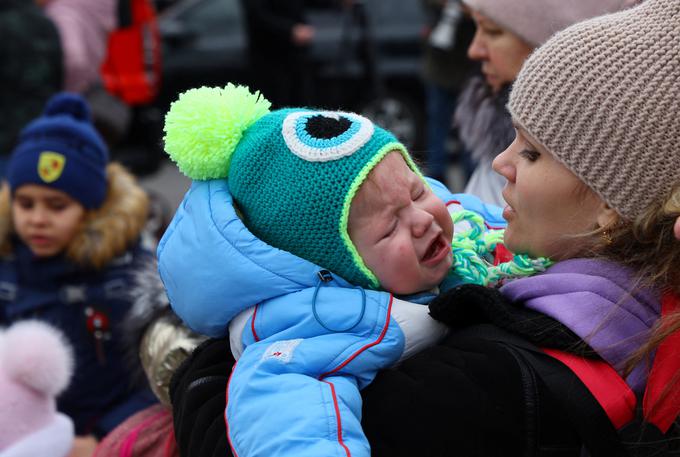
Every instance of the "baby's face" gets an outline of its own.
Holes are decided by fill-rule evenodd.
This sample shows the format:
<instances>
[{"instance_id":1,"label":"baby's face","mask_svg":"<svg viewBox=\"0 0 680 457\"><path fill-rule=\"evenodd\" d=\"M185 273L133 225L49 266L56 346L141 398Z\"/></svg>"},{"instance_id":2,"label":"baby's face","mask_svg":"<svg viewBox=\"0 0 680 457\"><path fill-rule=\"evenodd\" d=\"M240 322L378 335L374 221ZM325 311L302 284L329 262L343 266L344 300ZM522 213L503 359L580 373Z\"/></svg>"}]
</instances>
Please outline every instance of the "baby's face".
<instances>
[{"instance_id":1,"label":"baby's face","mask_svg":"<svg viewBox=\"0 0 680 457\"><path fill-rule=\"evenodd\" d=\"M352 201L349 214L348 229L350 237L366 265L377 277L383 289L396 294L410 294L431 289L442 281L452 265L451 243L453 232L452 221L445 205L408 166L399 152L391 152L372 170Z\"/></svg>"}]
</instances>

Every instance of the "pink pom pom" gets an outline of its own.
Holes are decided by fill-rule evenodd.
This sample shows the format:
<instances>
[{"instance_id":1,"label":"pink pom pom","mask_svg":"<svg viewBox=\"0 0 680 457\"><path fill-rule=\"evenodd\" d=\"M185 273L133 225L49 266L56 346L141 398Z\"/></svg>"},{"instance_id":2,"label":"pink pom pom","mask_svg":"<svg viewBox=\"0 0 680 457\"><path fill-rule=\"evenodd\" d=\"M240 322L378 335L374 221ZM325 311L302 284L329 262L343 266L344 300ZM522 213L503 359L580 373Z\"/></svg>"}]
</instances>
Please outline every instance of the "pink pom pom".
<instances>
[{"instance_id":1,"label":"pink pom pom","mask_svg":"<svg viewBox=\"0 0 680 457\"><path fill-rule=\"evenodd\" d=\"M0 365L9 377L29 386L47 395L55 396L64 390L68 386L73 370L73 356L72 351L61 332L44 322L33 320L19 321L7 329L0 337Z\"/></svg>"}]
</instances>

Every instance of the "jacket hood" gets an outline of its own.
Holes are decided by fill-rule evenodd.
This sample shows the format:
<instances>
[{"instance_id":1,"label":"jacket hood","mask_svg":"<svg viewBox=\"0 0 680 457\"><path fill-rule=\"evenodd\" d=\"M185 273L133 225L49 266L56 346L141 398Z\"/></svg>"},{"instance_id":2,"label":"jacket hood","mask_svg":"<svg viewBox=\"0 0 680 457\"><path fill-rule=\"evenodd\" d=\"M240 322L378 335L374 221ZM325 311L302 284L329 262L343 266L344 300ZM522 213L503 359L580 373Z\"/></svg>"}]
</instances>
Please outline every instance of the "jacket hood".
<instances>
[{"instance_id":1,"label":"jacket hood","mask_svg":"<svg viewBox=\"0 0 680 457\"><path fill-rule=\"evenodd\" d=\"M265 300L316 286L319 280L318 272L324 268L261 241L248 230L236 213L226 180L211 180L207 181L194 181L158 246L159 271L173 309L194 331L211 336L222 336L226 334L228 323L240 312ZM334 279L346 287L350 284L335 274Z\"/></svg>"},{"instance_id":2,"label":"jacket hood","mask_svg":"<svg viewBox=\"0 0 680 457\"><path fill-rule=\"evenodd\" d=\"M78 265L97 268L101 268L120 255L139 237L146 223L148 210L148 198L144 190L136 183L136 179L119 164L110 163L107 168L108 189L106 199L101 207L87 212L81 227L67 248L67 257ZM8 185L4 185L0 193L0 255L11 252L11 237L13 232L11 217L11 198Z\"/></svg>"},{"instance_id":3,"label":"jacket hood","mask_svg":"<svg viewBox=\"0 0 680 457\"><path fill-rule=\"evenodd\" d=\"M173 310L190 328L202 334L214 337L226 336L229 322L240 312L265 300L317 286L320 280L318 274L323 268L286 251L274 247L257 238L243 223L236 212L226 180L194 181L158 246L159 271ZM482 214L487 221L504 225L500 208L493 208L483 204L474 197L461 194L451 194L443 184L428 178L428 183L435 194L446 203L461 202L464 207ZM337 287L355 287L332 271Z\"/></svg>"}]
</instances>

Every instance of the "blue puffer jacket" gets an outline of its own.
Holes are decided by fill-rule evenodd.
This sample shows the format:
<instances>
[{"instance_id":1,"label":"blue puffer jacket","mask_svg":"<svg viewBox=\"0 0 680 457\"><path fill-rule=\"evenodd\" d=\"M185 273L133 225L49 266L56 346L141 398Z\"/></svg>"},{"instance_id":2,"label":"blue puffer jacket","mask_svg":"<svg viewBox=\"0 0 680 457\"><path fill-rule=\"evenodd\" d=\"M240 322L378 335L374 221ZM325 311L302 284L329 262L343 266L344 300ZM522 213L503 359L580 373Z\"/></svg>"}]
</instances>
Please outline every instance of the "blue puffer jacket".
<instances>
[{"instance_id":1,"label":"blue puffer jacket","mask_svg":"<svg viewBox=\"0 0 680 457\"><path fill-rule=\"evenodd\" d=\"M245 349L234 370L229 384L226 414L229 437L235 456L370 456L370 448L360 426L361 406L360 389L370 383L379 369L392 365L423 342L413 335L419 333L441 334L442 330L427 314L427 307L399 300L386 292L357 289L332 272L325 282L321 279L323 268L262 242L247 230L234 211L226 180L194 182L159 245L159 269L174 311L194 330L213 336L224 336L228 331L228 323L244 311L248 317L241 337ZM483 206L476 198L466 195L452 195L439 182L429 181L439 198L478 212L493 226L504 226L499 208ZM412 320L421 320L415 331L411 328Z\"/></svg>"}]
</instances>

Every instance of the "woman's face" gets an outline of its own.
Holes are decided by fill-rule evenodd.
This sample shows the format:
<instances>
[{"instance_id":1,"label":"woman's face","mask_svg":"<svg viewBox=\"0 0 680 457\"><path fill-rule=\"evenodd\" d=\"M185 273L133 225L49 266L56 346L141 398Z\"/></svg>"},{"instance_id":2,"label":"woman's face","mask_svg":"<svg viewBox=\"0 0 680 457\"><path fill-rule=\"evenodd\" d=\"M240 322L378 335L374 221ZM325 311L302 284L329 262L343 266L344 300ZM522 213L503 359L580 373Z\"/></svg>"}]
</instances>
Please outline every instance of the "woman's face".
<instances>
[{"instance_id":1,"label":"woman's face","mask_svg":"<svg viewBox=\"0 0 680 457\"><path fill-rule=\"evenodd\" d=\"M503 86L512 83L517 76L525 60L531 52L533 48L512 32L502 28L481 13L471 9L471 15L476 25L476 30L473 40L468 49L468 58L481 62L481 69L488 83L495 92L499 91Z\"/></svg>"},{"instance_id":2,"label":"woman's face","mask_svg":"<svg viewBox=\"0 0 680 457\"><path fill-rule=\"evenodd\" d=\"M583 235L594 231L611 223L617 215L601 198L549 152L519 128L514 142L493 161L493 169L507 179L507 184L502 193L507 203L502 216L509 222L505 234L505 245L514 252L549 257L555 261L579 255L591 242L593 238Z\"/></svg>"}]
</instances>

